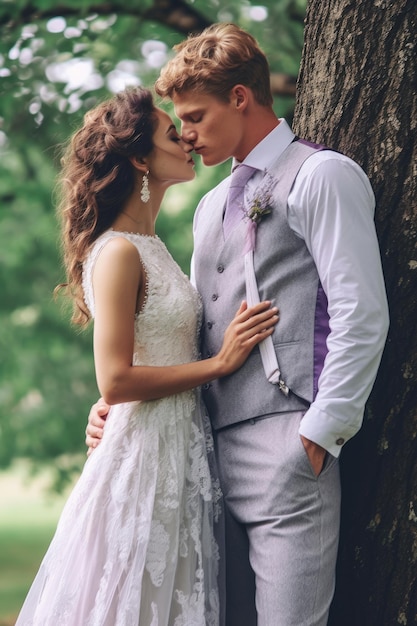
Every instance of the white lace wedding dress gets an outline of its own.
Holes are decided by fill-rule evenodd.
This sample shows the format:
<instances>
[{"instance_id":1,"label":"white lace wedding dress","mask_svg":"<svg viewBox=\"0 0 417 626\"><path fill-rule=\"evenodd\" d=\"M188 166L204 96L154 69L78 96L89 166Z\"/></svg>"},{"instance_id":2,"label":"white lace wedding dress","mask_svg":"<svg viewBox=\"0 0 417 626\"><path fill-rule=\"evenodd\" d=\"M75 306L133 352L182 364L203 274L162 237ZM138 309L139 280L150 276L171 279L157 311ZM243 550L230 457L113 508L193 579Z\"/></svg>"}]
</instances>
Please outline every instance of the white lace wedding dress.
<instances>
[{"instance_id":1,"label":"white lace wedding dress","mask_svg":"<svg viewBox=\"0 0 417 626\"><path fill-rule=\"evenodd\" d=\"M211 478L209 467L212 441L207 420L201 408L198 390L194 390L154 401L125 403L113 406L108 417L102 442L88 459L81 475L65 506L54 537L21 611L16 626L213 626L218 624L218 594L216 578L218 563L218 547L213 535L213 522L220 510L220 492L217 481ZM132 322L135 326L134 365L167 365L187 362L198 359L197 342L201 313L199 296L176 264L159 238L109 231L97 239L84 268L84 288L89 309L94 317L94 305L91 281L92 268L99 252L110 238L122 236L130 240L138 249L147 278L146 299L141 311Z\"/></svg>"}]
</instances>

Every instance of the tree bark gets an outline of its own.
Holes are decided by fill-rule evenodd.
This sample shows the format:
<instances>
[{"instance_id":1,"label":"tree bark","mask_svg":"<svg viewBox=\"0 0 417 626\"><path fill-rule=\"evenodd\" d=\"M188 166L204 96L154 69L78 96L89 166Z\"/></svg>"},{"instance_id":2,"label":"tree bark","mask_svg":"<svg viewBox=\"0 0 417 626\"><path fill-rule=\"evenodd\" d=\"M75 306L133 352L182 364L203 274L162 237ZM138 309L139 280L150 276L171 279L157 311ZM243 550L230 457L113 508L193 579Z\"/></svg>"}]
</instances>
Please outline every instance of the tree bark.
<instances>
[{"instance_id":1,"label":"tree bark","mask_svg":"<svg viewBox=\"0 0 417 626\"><path fill-rule=\"evenodd\" d=\"M307 8L304 47L299 77L293 129L298 135L341 151L360 163L371 179L377 200L376 221L390 306L391 328L377 380L367 406L363 427L358 435L346 446L341 459L343 499L341 535L336 592L328 626L385 626L417 624L417 335L416 312L417 286L417 159L416 39L417 3L413 0L336 0L332 3L310 0Z\"/></svg>"}]
</instances>

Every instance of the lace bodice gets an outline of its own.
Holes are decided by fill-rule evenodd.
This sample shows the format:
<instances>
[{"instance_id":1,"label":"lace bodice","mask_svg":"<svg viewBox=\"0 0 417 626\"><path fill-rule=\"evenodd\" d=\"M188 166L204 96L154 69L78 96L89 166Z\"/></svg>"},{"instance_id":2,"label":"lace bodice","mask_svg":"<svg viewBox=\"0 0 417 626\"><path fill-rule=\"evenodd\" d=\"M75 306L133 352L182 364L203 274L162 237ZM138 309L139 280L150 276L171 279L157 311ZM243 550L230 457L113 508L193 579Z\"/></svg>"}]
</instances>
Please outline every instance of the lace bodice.
<instances>
[{"instance_id":1,"label":"lace bodice","mask_svg":"<svg viewBox=\"0 0 417 626\"><path fill-rule=\"evenodd\" d=\"M133 243L137 249L146 275L146 296L141 311L135 316L135 339L133 365L168 365L188 362L198 359L198 337L202 308L199 296L185 275L172 258L163 242L157 237L148 236L110 230L103 234L94 245L84 266L83 285L86 303L93 317L95 312L92 284L92 273L96 259L106 243L111 239L117 237L124 237Z\"/></svg>"}]
</instances>

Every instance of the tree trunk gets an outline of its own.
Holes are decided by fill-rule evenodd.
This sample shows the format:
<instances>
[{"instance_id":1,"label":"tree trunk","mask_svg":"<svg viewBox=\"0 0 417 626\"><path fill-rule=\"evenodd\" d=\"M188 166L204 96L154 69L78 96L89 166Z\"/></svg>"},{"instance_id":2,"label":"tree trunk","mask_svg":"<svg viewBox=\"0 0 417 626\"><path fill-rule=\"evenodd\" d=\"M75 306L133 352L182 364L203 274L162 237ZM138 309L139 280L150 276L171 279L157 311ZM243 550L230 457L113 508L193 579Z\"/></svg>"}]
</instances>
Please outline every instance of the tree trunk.
<instances>
[{"instance_id":1,"label":"tree trunk","mask_svg":"<svg viewBox=\"0 0 417 626\"><path fill-rule=\"evenodd\" d=\"M417 624L417 334L416 311L417 289L417 225L416 194L417 166L416 37L417 4L416 0L336 0L332 2L310 0L307 10L304 48L299 78L294 128L298 135L341 151L360 163L370 177L377 199L376 221L390 305L391 327L379 374L368 404L363 427L358 435L346 446L341 459L343 494L342 521L336 592L328 626L385 626Z\"/></svg>"}]
</instances>

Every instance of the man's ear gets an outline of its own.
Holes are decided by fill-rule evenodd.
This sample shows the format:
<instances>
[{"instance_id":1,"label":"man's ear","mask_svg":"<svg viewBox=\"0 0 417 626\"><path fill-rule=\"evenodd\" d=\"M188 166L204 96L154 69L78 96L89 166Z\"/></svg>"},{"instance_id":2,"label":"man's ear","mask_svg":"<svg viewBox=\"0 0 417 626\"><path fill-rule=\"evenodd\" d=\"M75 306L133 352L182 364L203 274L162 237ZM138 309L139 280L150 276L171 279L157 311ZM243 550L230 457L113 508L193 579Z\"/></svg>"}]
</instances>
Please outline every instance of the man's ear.
<instances>
[{"instance_id":1,"label":"man's ear","mask_svg":"<svg viewBox=\"0 0 417 626\"><path fill-rule=\"evenodd\" d=\"M242 110L246 109L249 101L249 92L247 87L241 84L237 84L232 88L231 93L231 100L234 104L236 108Z\"/></svg>"},{"instance_id":2,"label":"man's ear","mask_svg":"<svg viewBox=\"0 0 417 626\"><path fill-rule=\"evenodd\" d=\"M147 172L149 168L148 167L145 159L141 157L133 156L128 158L130 159L129 160L135 169L142 173L146 173Z\"/></svg>"}]
</instances>

